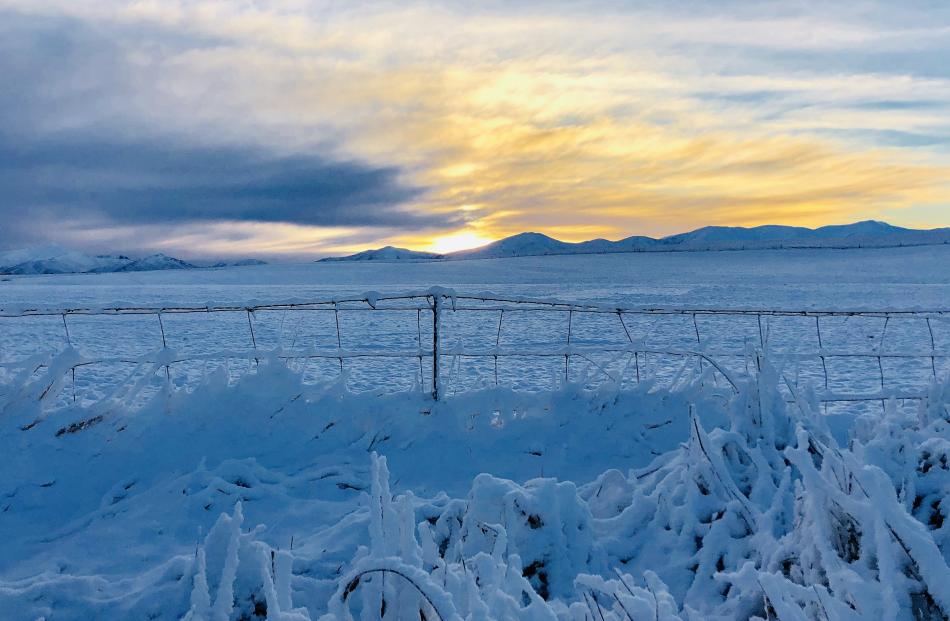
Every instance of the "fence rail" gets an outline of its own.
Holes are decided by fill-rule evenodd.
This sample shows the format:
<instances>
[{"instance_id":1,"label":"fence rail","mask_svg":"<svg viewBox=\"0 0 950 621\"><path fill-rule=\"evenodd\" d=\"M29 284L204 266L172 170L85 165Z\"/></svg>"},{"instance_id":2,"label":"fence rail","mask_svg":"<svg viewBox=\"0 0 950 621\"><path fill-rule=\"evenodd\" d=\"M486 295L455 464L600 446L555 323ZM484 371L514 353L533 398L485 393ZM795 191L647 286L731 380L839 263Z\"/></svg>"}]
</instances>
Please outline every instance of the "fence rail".
<instances>
[{"instance_id":1,"label":"fence rail","mask_svg":"<svg viewBox=\"0 0 950 621\"><path fill-rule=\"evenodd\" d=\"M498 386L518 373L511 370L500 373L501 360L563 360L559 374L564 382L574 381L636 383L662 376L681 377L689 365L712 382L736 390L739 376L750 373L749 362L762 354L796 368L796 378L802 366L819 365L803 374L816 388L816 398L824 403L919 399L926 394L926 385L888 377L886 366L926 366L931 379L936 379L950 359L950 310L829 310L670 308L634 308L482 294L459 294L439 287L422 292L382 295L373 293L318 301L296 300L276 303L146 306L124 305L58 309L30 307L0 309L0 316L13 336L0 341L0 371L22 377L24 369L71 375L75 400L76 369L113 365L146 365L170 377L173 367L217 360L242 360L254 364L266 355L289 361L330 360L343 374L347 361L417 361L416 385L439 400L460 386L462 360L479 361L476 372ZM161 348L140 355L91 353L77 342L75 322L88 318L155 316ZM171 317L196 314L241 316L246 326L246 343L232 325L227 335L211 330L210 340L193 352L172 347L173 329L166 323ZM50 351L49 343L17 344L18 323L32 319L61 322L63 344L77 354L65 365L35 355L37 349ZM333 316L321 332L306 336L317 343L297 346L297 330L288 349L284 340L284 318L287 314ZM384 365L366 377L362 388L376 389L392 381L394 370ZM102 349L104 340L121 341L112 328L101 326L89 338L93 349ZM835 337L847 322L860 322L860 342ZM342 326L342 316L362 316L352 328L358 341L353 345L349 327ZM273 327L260 318L281 315L276 344ZM46 377L49 387L41 392L45 400L60 377ZM501 342L505 328L514 332L514 343ZM532 381L515 381L517 388L532 389ZM401 321L377 318L402 312ZM412 336L409 347L394 334ZM372 336L374 324L382 324L382 333ZM778 322L795 320L799 324L776 327ZM699 325L727 320L731 325ZM665 342L656 343L658 333L665 332ZM520 330L508 326L519 317ZM676 324L657 327L658 319ZM140 338L149 332L138 328Z\"/></svg>"}]
</instances>

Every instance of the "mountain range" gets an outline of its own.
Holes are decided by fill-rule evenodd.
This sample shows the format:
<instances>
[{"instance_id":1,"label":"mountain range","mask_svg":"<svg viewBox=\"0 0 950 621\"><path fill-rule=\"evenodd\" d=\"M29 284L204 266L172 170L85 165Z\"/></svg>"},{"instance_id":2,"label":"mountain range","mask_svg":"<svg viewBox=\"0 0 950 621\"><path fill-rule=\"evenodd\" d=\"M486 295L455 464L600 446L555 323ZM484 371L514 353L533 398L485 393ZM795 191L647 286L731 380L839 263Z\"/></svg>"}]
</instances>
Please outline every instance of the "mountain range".
<instances>
[{"instance_id":1,"label":"mountain range","mask_svg":"<svg viewBox=\"0 0 950 621\"><path fill-rule=\"evenodd\" d=\"M597 239L575 243L561 241L540 233L527 232L508 237L477 248L442 254L416 251L388 246L379 249L363 251L349 256L324 258L319 261L379 261L383 262L481 259L574 254L603 254L607 253L796 248L844 248L942 244L950 243L950 228L923 230L898 227L879 221L869 220L843 225L832 225L816 228L770 225L751 227L708 226L688 232L660 238L633 236L616 241Z\"/></svg>"},{"instance_id":2,"label":"mountain range","mask_svg":"<svg viewBox=\"0 0 950 621\"><path fill-rule=\"evenodd\" d=\"M56 246L47 246L36 248L0 252L0 274L21 275L82 273L102 273L192 269L207 267L191 263L160 253L138 258L117 254L90 255ZM230 263L219 263L208 267L220 267L264 264L254 258Z\"/></svg>"},{"instance_id":3,"label":"mountain range","mask_svg":"<svg viewBox=\"0 0 950 621\"><path fill-rule=\"evenodd\" d=\"M791 248L842 248L950 244L950 228L923 230L899 227L878 221L869 220L845 225L822 226L816 229L777 225L746 227L708 226L688 232L660 238L633 236L615 241L599 239L573 243L561 241L541 233L527 232L511 236L477 248L442 254L412 250L390 246L359 252L348 256L322 258L320 262L415 262L578 254L590 254ZM18 275L129 272L163 270L175 270L263 265L264 261L249 259L209 264L196 264L160 253L138 258L117 254L90 255L56 246L0 252L0 274Z\"/></svg>"}]
</instances>

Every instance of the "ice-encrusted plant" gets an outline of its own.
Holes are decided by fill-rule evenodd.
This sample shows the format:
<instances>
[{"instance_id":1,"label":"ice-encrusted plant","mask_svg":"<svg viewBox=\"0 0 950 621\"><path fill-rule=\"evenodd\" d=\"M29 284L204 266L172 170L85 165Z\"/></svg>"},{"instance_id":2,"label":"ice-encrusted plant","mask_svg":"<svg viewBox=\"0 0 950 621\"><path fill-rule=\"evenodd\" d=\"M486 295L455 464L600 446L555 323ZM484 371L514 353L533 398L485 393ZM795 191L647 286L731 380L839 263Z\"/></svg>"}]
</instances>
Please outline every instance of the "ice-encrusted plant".
<instances>
[{"instance_id":1,"label":"ice-encrusted plant","mask_svg":"<svg viewBox=\"0 0 950 621\"><path fill-rule=\"evenodd\" d=\"M542 478L521 486L485 475L477 477L467 500L451 502L412 528L422 509L410 496L390 497L385 458L374 458L370 547L361 549L331 602L328 619L347 619L352 607L364 619L415 618L617 619L668 618L711 619L945 619L950 609L950 573L944 512L950 504L950 445L946 412L939 403L946 385L934 385L934 398L924 402L915 416L904 415L892 403L880 419L863 421L848 448L838 446L807 398L789 406L778 389L779 375L762 360L762 373L743 387L733 406L731 428L705 431L696 412L690 414L690 439L679 449L657 459L651 467L625 475L613 470L577 491L572 484Z\"/></svg>"}]
</instances>

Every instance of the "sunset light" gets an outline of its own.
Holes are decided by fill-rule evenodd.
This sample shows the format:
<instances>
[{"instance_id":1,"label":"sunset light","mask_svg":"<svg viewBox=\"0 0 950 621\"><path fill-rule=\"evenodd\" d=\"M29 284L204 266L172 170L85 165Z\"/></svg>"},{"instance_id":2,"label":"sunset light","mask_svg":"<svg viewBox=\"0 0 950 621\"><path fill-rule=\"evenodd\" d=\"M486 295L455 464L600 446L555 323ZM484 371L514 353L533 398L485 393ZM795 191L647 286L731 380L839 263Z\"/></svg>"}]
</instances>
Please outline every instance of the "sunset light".
<instances>
[{"instance_id":1,"label":"sunset light","mask_svg":"<svg viewBox=\"0 0 950 621\"><path fill-rule=\"evenodd\" d=\"M422 248L424 250L441 254L479 247L494 241L493 238L487 237L474 232L464 231L434 238L430 245Z\"/></svg>"}]
</instances>

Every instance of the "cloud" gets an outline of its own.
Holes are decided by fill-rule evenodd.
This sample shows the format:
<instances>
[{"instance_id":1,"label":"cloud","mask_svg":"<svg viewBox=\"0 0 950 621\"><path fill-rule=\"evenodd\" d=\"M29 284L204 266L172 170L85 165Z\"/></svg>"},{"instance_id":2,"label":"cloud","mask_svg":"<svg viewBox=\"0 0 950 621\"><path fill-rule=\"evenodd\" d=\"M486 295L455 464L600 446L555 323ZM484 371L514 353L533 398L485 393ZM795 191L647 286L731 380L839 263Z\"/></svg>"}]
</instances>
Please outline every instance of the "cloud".
<instances>
[{"instance_id":1,"label":"cloud","mask_svg":"<svg viewBox=\"0 0 950 621\"><path fill-rule=\"evenodd\" d=\"M115 141L83 133L76 135L51 135L25 144L0 136L0 191L8 208L28 215L31 210L61 210L73 217L88 213L120 224L220 220L241 220L327 226L412 226L434 222L430 216L408 213L400 207L421 192L400 182L398 169L371 166L363 163L332 161L317 155L273 155L259 148L211 147L149 141Z\"/></svg>"},{"instance_id":2,"label":"cloud","mask_svg":"<svg viewBox=\"0 0 950 621\"><path fill-rule=\"evenodd\" d=\"M427 247L435 236L460 232L496 236L531 228L583 237L670 233L706 224L824 223L906 213L917 222L945 197L950 168L950 78L939 68L950 46L940 20L923 3L895 11L870 2L861 13L818 4L679 3L662 7L646 3L543 6L535 2L482 4L348 3L344 6L287 0L242 4L198 0L153 2L0 0L0 40L0 183L8 198L1 211L27 205L32 216L71 223L61 229L76 239L151 239L163 248L254 248L322 251L332 246L392 242ZM42 234L40 226L16 218L5 239Z\"/></svg>"},{"instance_id":3,"label":"cloud","mask_svg":"<svg viewBox=\"0 0 950 621\"><path fill-rule=\"evenodd\" d=\"M424 188L410 183L401 167L334 154L327 144L310 145L302 149L280 149L278 145L212 132L202 132L169 123L152 125L131 111L144 96L135 82L143 77L132 67L127 44L131 34L120 28L110 37L72 18L0 13L0 61L0 221L0 247L38 243L70 230L79 242L94 240L89 229L124 233L118 241L126 249L141 243L163 246L168 239L180 239L181 226L193 223L275 223L296 225L315 241L327 238L326 230L358 227L379 230L453 226L458 220L451 214L433 214L410 209L406 205L424 194ZM159 41L192 48L213 40L160 36ZM162 97L156 96L150 104L160 108Z\"/></svg>"}]
</instances>

